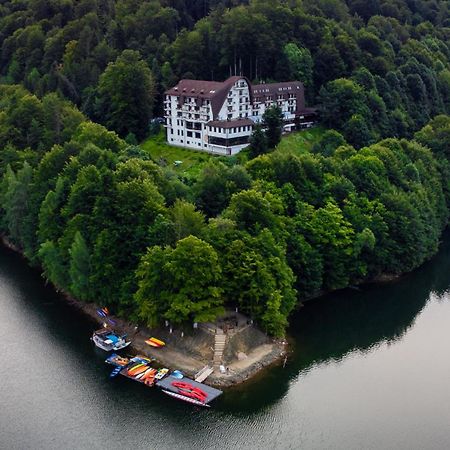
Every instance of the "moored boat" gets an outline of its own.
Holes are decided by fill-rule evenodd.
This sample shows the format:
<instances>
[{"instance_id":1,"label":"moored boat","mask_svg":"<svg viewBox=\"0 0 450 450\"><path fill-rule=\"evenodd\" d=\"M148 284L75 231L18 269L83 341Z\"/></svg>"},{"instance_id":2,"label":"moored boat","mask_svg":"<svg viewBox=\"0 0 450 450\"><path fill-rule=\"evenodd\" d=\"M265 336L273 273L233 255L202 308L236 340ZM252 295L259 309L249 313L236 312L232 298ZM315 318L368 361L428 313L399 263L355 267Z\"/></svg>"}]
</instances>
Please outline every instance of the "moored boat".
<instances>
[{"instance_id":1,"label":"moored boat","mask_svg":"<svg viewBox=\"0 0 450 450\"><path fill-rule=\"evenodd\" d=\"M159 348L165 346L165 342L156 338L152 337L145 341L146 344L156 348Z\"/></svg>"},{"instance_id":2,"label":"moored boat","mask_svg":"<svg viewBox=\"0 0 450 450\"><path fill-rule=\"evenodd\" d=\"M123 357L117 354L113 353L104 361L107 363L116 366L122 367L126 366L130 363L130 359L125 357Z\"/></svg>"},{"instance_id":3,"label":"moored boat","mask_svg":"<svg viewBox=\"0 0 450 450\"><path fill-rule=\"evenodd\" d=\"M112 330L108 328L104 328L93 332L92 338L91 338L95 345L105 351L117 351L122 349L130 345L131 341L126 341L126 335L118 335Z\"/></svg>"},{"instance_id":4,"label":"moored boat","mask_svg":"<svg viewBox=\"0 0 450 450\"><path fill-rule=\"evenodd\" d=\"M166 376L166 375L169 371L169 369L165 368L161 368L163 369L159 369L157 374L155 375L155 379L158 380L160 380Z\"/></svg>"}]
</instances>

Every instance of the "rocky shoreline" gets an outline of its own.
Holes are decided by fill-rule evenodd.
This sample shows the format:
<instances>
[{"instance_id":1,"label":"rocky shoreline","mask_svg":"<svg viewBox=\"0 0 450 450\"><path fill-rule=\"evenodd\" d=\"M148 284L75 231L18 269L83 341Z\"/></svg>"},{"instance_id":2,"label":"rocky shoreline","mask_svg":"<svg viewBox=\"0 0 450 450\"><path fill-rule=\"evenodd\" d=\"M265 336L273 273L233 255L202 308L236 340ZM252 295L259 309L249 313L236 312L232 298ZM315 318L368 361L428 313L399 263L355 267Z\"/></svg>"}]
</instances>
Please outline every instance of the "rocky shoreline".
<instances>
[{"instance_id":1,"label":"rocky shoreline","mask_svg":"<svg viewBox=\"0 0 450 450\"><path fill-rule=\"evenodd\" d=\"M166 330L162 329L152 330L134 325L119 317L110 316L117 323L115 327L119 332L127 334L132 340L130 348L134 353L141 354L154 358L158 363L171 369L178 369L182 371L188 376L192 377L206 365L210 364L211 360L204 352L198 352L199 343L187 336L184 340L180 339L181 330L173 330L173 334L168 335ZM250 350L245 360L235 360L228 362L226 373L220 373L217 369L208 379L208 384L217 387L229 387L243 383L260 374L266 369L283 361L287 354L288 349L287 342L268 338L267 343L258 345ZM74 307L80 310L100 327L103 326L103 320L95 313L99 308L98 304L81 302L65 292L57 290L61 296ZM398 279L404 274L383 274L371 280L367 280L361 284L389 283ZM160 336L169 344L165 347L160 349L153 349L144 343L151 335ZM5 236L1 236L1 241L4 246L26 259L21 250L8 240ZM321 292L311 298L303 301L310 301L327 293ZM210 343L202 342L207 347Z\"/></svg>"},{"instance_id":2,"label":"rocky shoreline","mask_svg":"<svg viewBox=\"0 0 450 450\"><path fill-rule=\"evenodd\" d=\"M130 348L132 353L141 354L154 358L158 363L171 369L177 369L183 371L187 376L192 377L201 369L210 363L210 359L197 351L198 343L198 335L196 341L190 336L185 337L182 348L173 341L181 342L180 336L181 330L173 330L171 335L167 335L167 330L160 329L154 330L132 324L121 318L111 315L116 324L114 328L119 332L127 334L132 341ZM228 362L226 373L221 373L217 370L207 379L207 383L213 386L222 388L240 384L258 375L265 369L280 362L286 354L287 346L286 341L269 340L265 343L252 349L245 360L239 360ZM100 305L82 302L65 292L55 288L62 298L73 307L77 309L98 325L99 328L103 326L103 319L96 314ZM166 341L168 346L158 349L151 348L145 342L151 335L162 336ZM27 261L22 251L18 248L4 236L1 236L1 241L4 246L18 254ZM197 335L203 332L197 331Z\"/></svg>"},{"instance_id":3,"label":"rocky shoreline","mask_svg":"<svg viewBox=\"0 0 450 450\"><path fill-rule=\"evenodd\" d=\"M160 364L171 369L178 369L190 377L194 377L197 372L211 361L188 355L185 349L179 349L176 344L167 342L166 347L155 349L144 343L153 334L160 337L162 330L150 330L144 327L135 328L136 326L118 317L110 316L116 322L115 329L122 333L126 333L131 338L132 342L130 349L134 353L152 357ZM286 354L287 348L287 342L273 340L268 343L254 348L243 361L233 361L227 365L227 372L222 374L217 370L206 380L207 384L222 388L240 384L247 381L267 368L282 361ZM99 307L95 304L80 302L64 292L63 297L72 305L80 310L101 327L103 322L96 312ZM173 333L180 333L176 329Z\"/></svg>"}]
</instances>

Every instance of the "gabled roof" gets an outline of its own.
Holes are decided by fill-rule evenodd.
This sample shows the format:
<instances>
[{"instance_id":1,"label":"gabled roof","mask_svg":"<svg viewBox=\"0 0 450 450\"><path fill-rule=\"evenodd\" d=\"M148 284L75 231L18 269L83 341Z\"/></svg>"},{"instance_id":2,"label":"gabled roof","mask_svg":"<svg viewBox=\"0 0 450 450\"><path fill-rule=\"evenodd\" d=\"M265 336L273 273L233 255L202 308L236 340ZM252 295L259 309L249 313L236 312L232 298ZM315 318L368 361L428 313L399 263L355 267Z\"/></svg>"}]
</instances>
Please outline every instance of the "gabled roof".
<instances>
[{"instance_id":1,"label":"gabled roof","mask_svg":"<svg viewBox=\"0 0 450 450\"><path fill-rule=\"evenodd\" d=\"M302 92L304 88L302 83L299 81L288 81L290 82L273 83L261 84L252 86L252 92L254 96L261 96L286 94Z\"/></svg>"},{"instance_id":2,"label":"gabled roof","mask_svg":"<svg viewBox=\"0 0 450 450\"><path fill-rule=\"evenodd\" d=\"M261 84L252 86L252 91L253 97L266 98L270 95L275 103L279 94L285 99L289 99L289 94L295 94L296 98L296 114L300 114L298 113L305 108L304 89L303 83L299 81L288 81L290 82L271 83L265 84Z\"/></svg>"},{"instance_id":3,"label":"gabled roof","mask_svg":"<svg viewBox=\"0 0 450 450\"><path fill-rule=\"evenodd\" d=\"M186 97L194 98L200 100L206 99L211 101L211 105L214 119L219 113L221 108L227 97L229 91L236 82L240 80L245 80L249 86L250 100L252 96L252 90L250 82L247 78L239 76L233 76L223 82L196 80L186 79L180 80L178 84L165 92L166 95L179 96L182 103Z\"/></svg>"}]
</instances>

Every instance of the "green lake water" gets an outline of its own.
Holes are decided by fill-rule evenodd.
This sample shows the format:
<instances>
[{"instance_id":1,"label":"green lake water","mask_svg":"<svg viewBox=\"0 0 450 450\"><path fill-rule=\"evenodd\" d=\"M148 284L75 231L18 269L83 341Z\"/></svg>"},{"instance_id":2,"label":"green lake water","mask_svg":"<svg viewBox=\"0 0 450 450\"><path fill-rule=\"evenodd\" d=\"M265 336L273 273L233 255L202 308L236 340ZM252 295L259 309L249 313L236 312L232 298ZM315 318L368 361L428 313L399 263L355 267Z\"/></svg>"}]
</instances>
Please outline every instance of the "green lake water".
<instances>
[{"instance_id":1,"label":"green lake water","mask_svg":"<svg viewBox=\"0 0 450 450\"><path fill-rule=\"evenodd\" d=\"M95 325L62 301L22 259L5 249L0 249L0 449L347 449L450 449L450 238L448 234L439 254L422 268L394 283L339 292L307 303L292 319L290 334L294 349L285 366L269 369L252 382L227 391L208 410L192 407L125 379L108 380L110 368L104 364L105 353L93 347L89 337Z\"/></svg>"}]
</instances>

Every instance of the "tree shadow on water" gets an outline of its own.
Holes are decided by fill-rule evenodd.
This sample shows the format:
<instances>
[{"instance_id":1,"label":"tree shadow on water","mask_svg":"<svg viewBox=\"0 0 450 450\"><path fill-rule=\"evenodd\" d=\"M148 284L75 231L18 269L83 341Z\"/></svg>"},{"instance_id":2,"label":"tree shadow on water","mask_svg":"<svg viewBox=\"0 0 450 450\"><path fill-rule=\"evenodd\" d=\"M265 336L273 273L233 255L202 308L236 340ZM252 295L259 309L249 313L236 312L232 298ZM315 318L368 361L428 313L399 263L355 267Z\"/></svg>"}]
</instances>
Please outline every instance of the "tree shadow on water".
<instances>
[{"instance_id":1,"label":"tree shadow on water","mask_svg":"<svg viewBox=\"0 0 450 450\"><path fill-rule=\"evenodd\" d=\"M284 368L280 365L269 369L256 379L228 391L220 401L220 407L230 413L237 415L255 413L272 406L285 396L292 382L315 366L343 360L346 356L357 351L365 353L385 342L391 343L400 340L414 324L416 319L430 299L431 294L444 298L450 284L450 233L446 232L439 253L420 268L396 281L382 284L369 284L357 289L345 289L308 302L291 317L291 326L288 332L292 351Z\"/></svg>"}]
</instances>

